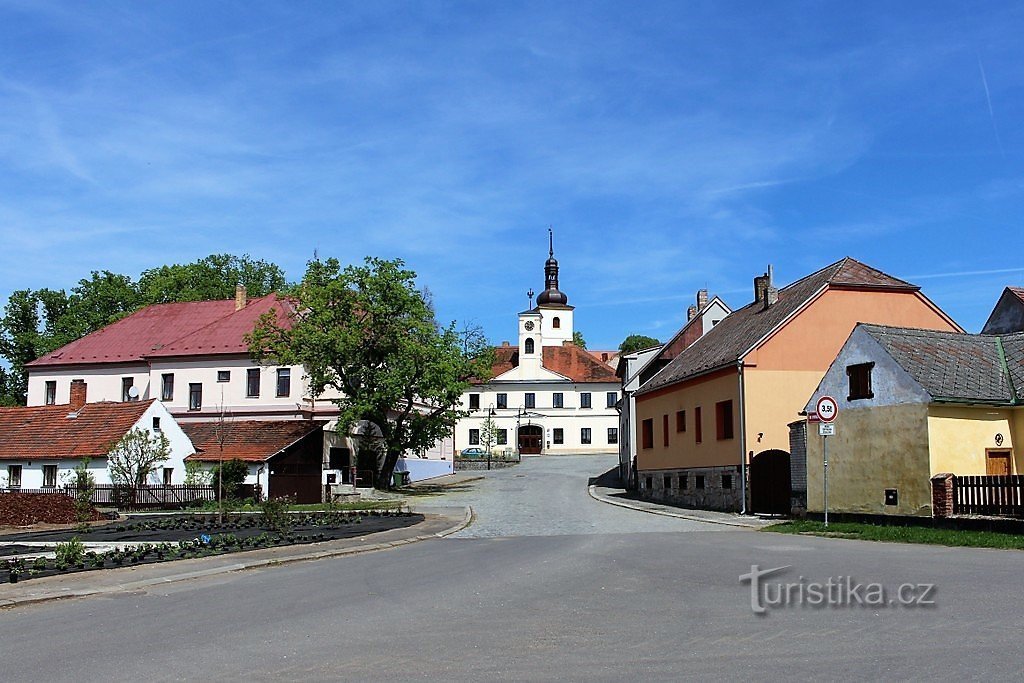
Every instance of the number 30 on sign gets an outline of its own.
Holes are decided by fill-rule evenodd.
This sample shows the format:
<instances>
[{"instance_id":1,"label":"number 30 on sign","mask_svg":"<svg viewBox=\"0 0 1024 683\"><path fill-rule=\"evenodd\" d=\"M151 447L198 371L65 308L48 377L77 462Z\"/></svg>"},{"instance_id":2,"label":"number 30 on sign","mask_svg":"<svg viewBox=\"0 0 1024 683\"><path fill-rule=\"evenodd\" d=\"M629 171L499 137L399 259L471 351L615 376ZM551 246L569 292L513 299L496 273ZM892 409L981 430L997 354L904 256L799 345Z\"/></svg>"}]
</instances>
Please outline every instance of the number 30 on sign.
<instances>
[{"instance_id":1,"label":"number 30 on sign","mask_svg":"<svg viewBox=\"0 0 1024 683\"><path fill-rule=\"evenodd\" d=\"M836 400L829 396L821 396L816 403L816 411L819 421L826 423L830 423L835 420L838 412L838 406Z\"/></svg>"}]
</instances>

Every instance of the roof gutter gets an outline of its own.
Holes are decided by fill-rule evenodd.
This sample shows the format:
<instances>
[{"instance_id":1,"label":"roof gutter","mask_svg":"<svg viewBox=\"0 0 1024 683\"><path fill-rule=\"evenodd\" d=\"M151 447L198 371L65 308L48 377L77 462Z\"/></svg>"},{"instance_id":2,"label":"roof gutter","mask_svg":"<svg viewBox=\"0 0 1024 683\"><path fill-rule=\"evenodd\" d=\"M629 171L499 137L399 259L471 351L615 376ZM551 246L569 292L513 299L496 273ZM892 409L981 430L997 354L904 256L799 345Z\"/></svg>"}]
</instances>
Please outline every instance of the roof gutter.
<instances>
[{"instance_id":1,"label":"roof gutter","mask_svg":"<svg viewBox=\"0 0 1024 683\"><path fill-rule=\"evenodd\" d=\"M1007 383L1010 390L1011 398L1010 405L1014 406L1019 404L1017 393L1008 365L1000 336L996 336L995 341L999 359L1002 369L1006 374Z\"/></svg>"},{"instance_id":2,"label":"roof gutter","mask_svg":"<svg viewBox=\"0 0 1024 683\"><path fill-rule=\"evenodd\" d=\"M738 360L737 364L738 386L739 420L741 456L740 469L741 497L741 514L747 514L747 457L745 407L744 380L744 365L743 360Z\"/></svg>"}]
</instances>

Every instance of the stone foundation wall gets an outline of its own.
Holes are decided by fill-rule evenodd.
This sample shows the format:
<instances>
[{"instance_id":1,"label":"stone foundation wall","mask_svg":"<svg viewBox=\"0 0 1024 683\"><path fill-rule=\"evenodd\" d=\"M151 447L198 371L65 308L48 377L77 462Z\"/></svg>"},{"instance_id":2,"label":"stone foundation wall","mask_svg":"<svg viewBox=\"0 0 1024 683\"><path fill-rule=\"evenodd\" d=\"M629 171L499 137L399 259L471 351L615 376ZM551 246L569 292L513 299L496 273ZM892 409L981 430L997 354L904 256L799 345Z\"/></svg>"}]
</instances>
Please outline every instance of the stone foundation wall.
<instances>
[{"instance_id":1,"label":"stone foundation wall","mask_svg":"<svg viewBox=\"0 0 1024 683\"><path fill-rule=\"evenodd\" d=\"M801 420L789 424L790 457L791 477L791 513L795 516L802 517L806 515L807 505L807 420Z\"/></svg>"},{"instance_id":2,"label":"stone foundation wall","mask_svg":"<svg viewBox=\"0 0 1024 683\"><path fill-rule=\"evenodd\" d=\"M486 459L482 460L455 460L454 467L455 471L470 470L487 470L488 467ZM519 461L492 460L491 465L491 469L495 469L511 467L519 464Z\"/></svg>"},{"instance_id":3,"label":"stone foundation wall","mask_svg":"<svg viewBox=\"0 0 1024 683\"><path fill-rule=\"evenodd\" d=\"M734 466L647 471L639 471L639 493L642 498L690 508L724 511L740 511L742 507L742 493L739 466Z\"/></svg>"}]
</instances>

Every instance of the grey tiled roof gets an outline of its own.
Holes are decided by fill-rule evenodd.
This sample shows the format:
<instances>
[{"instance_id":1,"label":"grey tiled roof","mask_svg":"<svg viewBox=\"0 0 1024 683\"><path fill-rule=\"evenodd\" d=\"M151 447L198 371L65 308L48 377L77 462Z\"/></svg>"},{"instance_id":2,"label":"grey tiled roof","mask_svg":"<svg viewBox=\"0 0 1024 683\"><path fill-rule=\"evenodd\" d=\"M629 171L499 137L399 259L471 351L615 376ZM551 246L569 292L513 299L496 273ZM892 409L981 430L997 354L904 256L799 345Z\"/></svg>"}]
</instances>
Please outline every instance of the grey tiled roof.
<instances>
[{"instance_id":1,"label":"grey tiled roof","mask_svg":"<svg viewBox=\"0 0 1024 683\"><path fill-rule=\"evenodd\" d=\"M733 364L759 341L799 309L824 286L917 291L919 287L886 274L851 258L845 258L779 290L778 301L765 310L761 302L754 302L728 315L711 330L680 354L636 393L643 394L703 373Z\"/></svg>"},{"instance_id":2,"label":"grey tiled roof","mask_svg":"<svg viewBox=\"0 0 1024 683\"><path fill-rule=\"evenodd\" d=\"M967 334L861 324L865 331L878 341L885 351L903 368L936 400L1009 404L1015 399L1020 400L1024 395L1024 333L1003 336ZM1000 358L1000 344L1005 356Z\"/></svg>"}]
</instances>

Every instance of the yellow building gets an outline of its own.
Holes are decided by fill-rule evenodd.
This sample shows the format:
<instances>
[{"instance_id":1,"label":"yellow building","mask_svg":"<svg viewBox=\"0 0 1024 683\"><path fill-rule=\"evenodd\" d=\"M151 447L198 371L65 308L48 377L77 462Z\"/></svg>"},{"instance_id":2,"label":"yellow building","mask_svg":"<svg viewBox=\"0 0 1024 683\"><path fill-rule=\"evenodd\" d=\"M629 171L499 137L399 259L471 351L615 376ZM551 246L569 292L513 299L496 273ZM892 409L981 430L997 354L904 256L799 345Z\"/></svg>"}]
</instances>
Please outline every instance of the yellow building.
<instances>
[{"instance_id":1,"label":"yellow building","mask_svg":"<svg viewBox=\"0 0 1024 683\"><path fill-rule=\"evenodd\" d=\"M1002 336L961 334L871 325L858 325L806 405L811 420L819 396L833 396L839 407L834 436L827 437L829 472L829 510L835 512L927 516L933 514L931 477L947 473L959 476L1007 475L1022 472L1022 449L1014 447L1024 435L1024 332ZM824 508L824 440L813 421L807 429L807 476L808 512L821 512Z\"/></svg>"},{"instance_id":2,"label":"yellow building","mask_svg":"<svg viewBox=\"0 0 1024 683\"><path fill-rule=\"evenodd\" d=\"M805 404L857 322L872 322L962 332L958 325L920 292L920 288L847 257L780 289L773 287L771 271L754 279L754 302L728 316L641 387L636 394L637 465L641 496L699 508L789 513L791 502L791 468L788 424L798 418ZM802 473L802 463L793 464Z\"/></svg>"}]
</instances>

